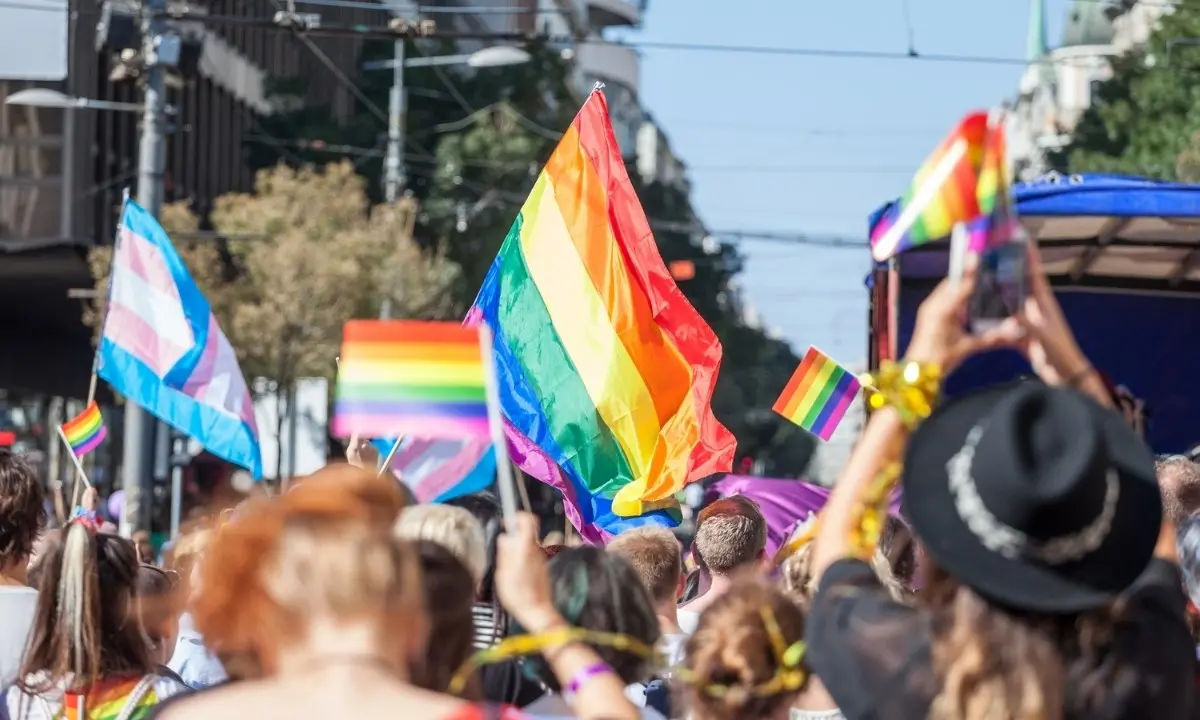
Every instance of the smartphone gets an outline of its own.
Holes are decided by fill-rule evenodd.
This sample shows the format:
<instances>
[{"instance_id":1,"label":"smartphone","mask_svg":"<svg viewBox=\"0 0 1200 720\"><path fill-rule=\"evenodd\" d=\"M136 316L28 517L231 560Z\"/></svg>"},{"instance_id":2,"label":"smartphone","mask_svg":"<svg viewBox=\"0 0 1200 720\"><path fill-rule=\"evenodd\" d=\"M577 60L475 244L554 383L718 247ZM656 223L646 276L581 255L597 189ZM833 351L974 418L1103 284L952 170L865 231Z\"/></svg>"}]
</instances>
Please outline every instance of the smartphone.
<instances>
[{"instance_id":1,"label":"smartphone","mask_svg":"<svg viewBox=\"0 0 1200 720\"><path fill-rule=\"evenodd\" d=\"M974 292L968 304L969 330L978 333L993 329L1005 320L1020 311L1026 298L1027 288L1027 249L1025 236L1019 233L1017 237L1005 243L989 247L980 253Z\"/></svg>"}]
</instances>

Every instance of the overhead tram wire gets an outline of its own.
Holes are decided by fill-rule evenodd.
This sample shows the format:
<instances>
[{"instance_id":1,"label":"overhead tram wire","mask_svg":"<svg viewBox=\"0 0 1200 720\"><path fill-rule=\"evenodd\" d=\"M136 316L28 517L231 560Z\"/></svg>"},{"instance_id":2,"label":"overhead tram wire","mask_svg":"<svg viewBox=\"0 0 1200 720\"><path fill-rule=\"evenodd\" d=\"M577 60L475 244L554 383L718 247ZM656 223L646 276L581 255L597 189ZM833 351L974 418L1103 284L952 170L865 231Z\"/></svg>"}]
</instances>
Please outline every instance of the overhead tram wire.
<instances>
[{"instance_id":1,"label":"overhead tram wire","mask_svg":"<svg viewBox=\"0 0 1200 720\"><path fill-rule=\"evenodd\" d=\"M1008 66L1072 63L1088 57L1110 57L1111 53L1097 53L1060 58L1045 58L1033 61L1016 57L984 56L944 53L919 53L914 55L901 51L885 51L849 49L645 41L622 43L632 49L689 52L846 59ZM308 37L351 37L361 39L396 40L397 34L386 26L346 25L327 25L301 31L281 27L271 19L195 14L176 9L168 11L169 18L203 23L236 25L291 32L301 32ZM549 36L533 33L439 32L425 39L466 40L488 40L500 42L526 42L537 39L566 44L597 43L612 44L608 40ZM10 0L0 0L0 8L17 8L60 12L65 6L42 6ZM342 0L322 0L332 6Z\"/></svg>"}]
</instances>

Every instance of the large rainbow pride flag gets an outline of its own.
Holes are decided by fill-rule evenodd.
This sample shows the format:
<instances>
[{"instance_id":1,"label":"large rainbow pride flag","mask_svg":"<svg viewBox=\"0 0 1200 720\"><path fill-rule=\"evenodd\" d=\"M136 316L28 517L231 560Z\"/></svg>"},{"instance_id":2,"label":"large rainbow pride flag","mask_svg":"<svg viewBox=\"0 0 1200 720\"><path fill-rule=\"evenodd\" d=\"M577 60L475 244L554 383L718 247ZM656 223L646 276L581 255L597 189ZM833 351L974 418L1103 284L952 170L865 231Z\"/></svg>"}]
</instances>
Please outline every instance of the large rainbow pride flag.
<instances>
[{"instance_id":1,"label":"large rainbow pride flag","mask_svg":"<svg viewBox=\"0 0 1200 720\"><path fill-rule=\"evenodd\" d=\"M592 93L552 154L510 230L465 322L486 322L493 332L500 399L513 459L525 472L562 490L568 516L584 538L596 543L637 524L677 524L673 496L688 483L731 468L736 439L713 415L710 403L723 350L717 338L677 287L659 253L652 232L629 179L611 127L606 99L598 89Z\"/></svg>"}]
</instances>

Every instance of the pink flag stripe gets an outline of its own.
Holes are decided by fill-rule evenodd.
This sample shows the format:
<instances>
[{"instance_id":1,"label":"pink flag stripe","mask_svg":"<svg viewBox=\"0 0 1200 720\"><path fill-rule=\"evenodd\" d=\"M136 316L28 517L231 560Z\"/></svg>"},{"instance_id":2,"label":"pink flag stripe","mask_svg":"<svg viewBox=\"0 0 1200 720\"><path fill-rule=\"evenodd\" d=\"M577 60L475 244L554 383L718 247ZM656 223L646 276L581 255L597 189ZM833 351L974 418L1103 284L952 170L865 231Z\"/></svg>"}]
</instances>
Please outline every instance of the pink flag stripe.
<instances>
[{"instance_id":1,"label":"pink flag stripe","mask_svg":"<svg viewBox=\"0 0 1200 720\"><path fill-rule=\"evenodd\" d=\"M144 238L122 227L120 241L122 245L120 252L114 253L113 261L115 269L124 269L134 273L152 288L167 295L178 303L180 299L179 292L167 264L160 251L151 243Z\"/></svg>"},{"instance_id":2,"label":"pink flag stripe","mask_svg":"<svg viewBox=\"0 0 1200 720\"><path fill-rule=\"evenodd\" d=\"M393 463L393 467L398 468L410 466L431 447L438 441L427 438L416 438L410 441L399 450ZM403 437L398 441L403 442Z\"/></svg>"},{"instance_id":3,"label":"pink flag stripe","mask_svg":"<svg viewBox=\"0 0 1200 720\"><path fill-rule=\"evenodd\" d=\"M128 352L151 369L159 377L164 376L184 354L185 350L166 336L160 333L135 310L120 304L114 303L109 307L105 325L105 336Z\"/></svg>"},{"instance_id":4,"label":"pink flag stripe","mask_svg":"<svg viewBox=\"0 0 1200 720\"><path fill-rule=\"evenodd\" d=\"M450 460L443 462L433 471L411 486L418 502L429 502L441 496L467 475L479 462L490 446L490 442L474 440L465 443Z\"/></svg>"},{"instance_id":5,"label":"pink flag stripe","mask_svg":"<svg viewBox=\"0 0 1200 720\"><path fill-rule=\"evenodd\" d=\"M419 434L424 437L436 438L490 437L490 431L487 418L407 417L399 424L396 417L390 415L382 416L360 415L349 416L336 415L330 427L335 437L349 437L356 434L365 437L385 437L391 435Z\"/></svg>"},{"instance_id":6,"label":"pink flag stripe","mask_svg":"<svg viewBox=\"0 0 1200 720\"><path fill-rule=\"evenodd\" d=\"M107 429L102 424L98 431L82 445L77 448L71 448L77 457L81 457L90 452L100 445L106 439L107 433Z\"/></svg>"}]
</instances>

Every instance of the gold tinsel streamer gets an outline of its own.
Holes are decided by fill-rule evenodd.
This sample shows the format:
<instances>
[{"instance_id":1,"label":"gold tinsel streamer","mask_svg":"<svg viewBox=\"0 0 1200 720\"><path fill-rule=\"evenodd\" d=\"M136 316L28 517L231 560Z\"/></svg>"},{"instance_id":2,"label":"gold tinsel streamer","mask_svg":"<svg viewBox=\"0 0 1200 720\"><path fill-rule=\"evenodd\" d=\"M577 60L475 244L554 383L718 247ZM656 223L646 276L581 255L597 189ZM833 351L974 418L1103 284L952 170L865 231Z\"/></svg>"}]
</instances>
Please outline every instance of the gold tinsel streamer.
<instances>
[{"instance_id":1,"label":"gold tinsel streamer","mask_svg":"<svg viewBox=\"0 0 1200 720\"><path fill-rule=\"evenodd\" d=\"M911 429L927 418L932 411L940 392L942 374L938 366L910 361L884 362L878 372L862 374L859 378L860 384L867 392L866 401L871 411L877 411L889 406L896 410L904 424ZM893 458L884 466L856 500L854 515L857 519L849 536L851 551L855 557L865 560L874 555L886 521L889 499L900 479L902 449L898 447L891 451ZM801 535L789 541L775 556L774 562L777 567L817 535L819 524L818 519Z\"/></svg>"},{"instance_id":2,"label":"gold tinsel streamer","mask_svg":"<svg viewBox=\"0 0 1200 720\"><path fill-rule=\"evenodd\" d=\"M623 634L587 630L582 628L565 627L534 635L521 635L507 638L492 648L480 651L467 660L451 680L447 692L457 695L462 692L472 672L481 666L545 651L552 648L573 643L583 643L594 646L610 647L645 658L655 656L654 650L639 640ZM788 646L771 608L763 607L760 611L778 666L773 676L764 683L748 686L703 683L686 667L679 666L667 669L673 679L692 685L713 697L727 697L740 693L742 697L764 697L802 689L808 675L801 665L806 647L801 640Z\"/></svg>"}]
</instances>

